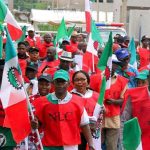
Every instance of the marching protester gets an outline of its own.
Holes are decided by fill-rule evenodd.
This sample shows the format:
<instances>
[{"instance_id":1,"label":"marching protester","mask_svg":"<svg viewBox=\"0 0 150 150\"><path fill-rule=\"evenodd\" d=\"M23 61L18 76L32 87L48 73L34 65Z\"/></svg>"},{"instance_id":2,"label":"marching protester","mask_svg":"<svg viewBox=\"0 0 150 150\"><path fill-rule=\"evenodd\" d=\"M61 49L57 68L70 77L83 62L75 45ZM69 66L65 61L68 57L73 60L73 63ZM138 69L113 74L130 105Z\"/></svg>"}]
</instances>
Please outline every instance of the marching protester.
<instances>
[{"instance_id":1,"label":"marching protester","mask_svg":"<svg viewBox=\"0 0 150 150\"><path fill-rule=\"evenodd\" d=\"M69 85L69 75L67 71L61 69L55 72L53 80L54 88L55 89L54 93L48 94L49 95L42 97L44 98L40 98L33 102L33 106L35 107L35 113L37 117L37 120L32 121L32 126L35 128L42 126L43 126L43 129L44 135L42 139L43 145L45 150L57 149L59 148L68 149L72 149L77 150L78 148L78 144L80 144L80 128L88 143L89 150L94 150L94 148L89 126L89 120L86 112L82 103L82 99L79 97L68 92L67 93L67 89Z\"/></svg>"},{"instance_id":2,"label":"marching protester","mask_svg":"<svg viewBox=\"0 0 150 150\"><path fill-rule=\"evenodd\" d=\"M84 98L83 101L84 105L90 119L90 126L92 135L95 148L101 150L101 135L100 128L96 127L99 126L97 123L100 118L99 119L100 111L102 110L101 106L97 103L99 97L99 93L98 93L94 91L89 88L90 79L89 75L85 72L81 70L79 71L78 71L73 74L72 81L74 85L74 89L71 91L72 93L82 97ZM80 150L86 150L87 142L84 136L81 131L81 143L78 148ZM100 125L100 122L99 123Z\"/></svg>"},{"instance_id":3,"label":"marching protester","mask_svg":"<svg viewBox=\"0 0 150 150\"><path fill-rule=\"evenodd\" d=\"M28 35L25 40L26 41L29 43L30 47L35 47L40 48L41 44L41 38L40 37L35 35L35 30L33 26L31 26L33 25L29 26L27 30L28 34Z\"/></svg>"},{"instance_id":4,"label":"marching protester","mask_svg":"<svg viewBox=\"0 0 150 150\"><path fill-rule=\"evenodd\" d=\"M145 67L145 66L150 64L150 51L148 47L150 42L150 38L146 35L144 35L141 40L142 44L142 46L137 49L139 60L139 68Z\"/></svg>"},{"instance_id":5,"label":"marching protester","mask_svg":"<svg viewBox=\"0 0 150 150\"><path fill-rule=\"evenodd\" d=\"M53 46L52 39L52 35L48 33L47 33L43 36L43 40L44 40L42 44L41 45L40 49L39 50L39 55L40 59L44 59L46 56L48 46L49 47Z\"/></svg>"},{"instance_id":6,"label":"marching protester","mask_svg":"<svg viewBox=\"0 0 150 150\"><path fill-rule=\"evenodd\" d=\"M44 96L48 95L51 87L52 77L50 75L46 74L43 74L39 76L38 79L38 93L34 95L31 95L30 98L30 102L33 103L33 101L36 101L36 99L41 97ZM33 129L31 133L30 133L28 137L29 145L29 150L37 149L41 149L39 143L36 132ZM43 137L43 133L41 128L39 131L41 135L41 139ZM33 110L35 113L35 110L33 106Z\"/></svg>"},{"instance_id":7,"label":"marching protester","mask_svg":"<svg viewBox=\"0 0 150 150\"><path fill-rule=\"evenodd\" d=\"M57 59L56 58L56 48L51 46L52 47L48 47L47 50L46 57L42 63L38 70L39 74L40 74L44 72L48 69L52 70L53 69L57 68L59 64L59 60Z\"/></svg>"},{"instance_id":8,"label":"marching protester","mask_svg":"<svg viewBox=\"0 0 150 150\"><path fill-rule=\"evenodd\" d=\"M0 104L0 150L42 150L41 144L45 150L124 150L123 133L124 123L133 117L137 117L138 119L142 134L142 142L143 150L150 150L149 144L150 138L149 127L150 113L150 60L150 38L145 35L139 40L142 44L141 47L135 48L135 56L137 53L136 63L139 63L137 68L130 65L130 61L133 57L130 47L131 42L129 36L116 32L114 37L110 33L110 43L106 44L103 40L93 20L90 32L80 33L76 31L75 26L68 32L68 22L63 21L60 25L58 31L54 37L46 31L46 34L37 36L33 24L27 28L27 36L23 35L21 28L17 24L16 20L10 16L5 17L6 25L6 39L5 43L9 41L7 47L1 45L0 40L0 88L1 95ZM9 9L0 0L0 13L5 16L4 12ZM104 84L103 93L101 89L106 76L111 78L110 87ZM9 60L5 67L5 76L3 76L4 62L2 54L6 53L6 62ZM7 108L10 108L10 114L11 122L8 123ZM104 54L104 50L111 51L108 59ZM102 94L102 105L99 104L99 98ZM31 102L31 110L27 110L27 103L29 108ZM19 111L18 107L21 108L18 115L13 113ZM100 65L99 67L99 60L105 61ZM31 120L31 111L32 110L34 115ZM11 21L11 32L8 26ZM35 131L40 131L40 138L36 132ZM16 51L13 51L15 45L17 45ZM14 129L9 127L10 123ZM104 62L111 62L110 65ZM16 109L11 110L12 106ZM19 121L14 123L13 120ZM87 35L86 39L83 35ZM100 58L103 54L104 58ZM25 116L22 118L23 112ZM106 82L109 80L106 77ZM8 80L5 86L6 79ZM19 144L22 140L22 145ZM12 51L5 51L7 49ZM4 88L2 93L2 86ZM8 128L4 127L6 124ZM3 77L5 80L2 82Z\"/></svg>"},{"instance_id":9,"label":"marching protester","mask_svg":"<svg viewBox=\"0 0 150 150\"><path fill-rule=\"evenodd\" d=\"M118 68L118 64L120 61L114 59L112 64L111 83L110 89L107 89L105 93L105 97L104 104L106 111L106 112L104 115L104 119L102 133L102 139L106 146L106 150L117 150L117 146L119 138L120 129L121 123L120 116L121 118L121 111L122 105L124 102L124 95L127 89L128 80L125 78L116 73L116 69Z\"/></svg>"},{"instance_id":10,"label":"marching protester","mask_svg":"<svg viewBox=\"0 0 150 150\"><path fill-rule=\"evenodd\" d=\"M137 85L136 80L135 80L138 75L138 71L136 69L129 65L130 57L130 55L127 49L126 48L122 48L117 50L116 49L115 54L117 58L121 63L120 62L120 67L117 68L116 72L120 75L128 79L129 79L128 86L130 88L136 87Z\"/></svg>"}]
</instances>

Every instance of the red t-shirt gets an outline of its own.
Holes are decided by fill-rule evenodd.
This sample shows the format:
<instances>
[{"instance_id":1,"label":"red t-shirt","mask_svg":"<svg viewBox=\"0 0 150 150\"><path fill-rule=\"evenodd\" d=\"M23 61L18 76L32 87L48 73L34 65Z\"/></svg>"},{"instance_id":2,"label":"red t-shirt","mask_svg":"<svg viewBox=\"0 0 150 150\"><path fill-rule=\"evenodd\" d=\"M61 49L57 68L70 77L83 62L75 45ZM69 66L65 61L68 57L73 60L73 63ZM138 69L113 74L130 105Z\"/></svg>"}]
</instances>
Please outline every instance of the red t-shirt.
<instances>
[{"instance_id":1,"label":"red t-shirt","mask_svg":"<svg viewBox=\"0 0 150 150\"><path fill-rule=\"evenodd\" d=\"M38 37L34 36L34 38L30 38L28 35L27 38L24 40L27 41L29 43L30 47L35 47L40 48L41 42L41 41L40 37Z\"/></svg>"},{"instance_id":2,"label":"red t-shirt","mask_svg":"<svg viewBox=\"0 0 150 150\"><path fill-rule=\"evenodd\" d=\"M125 78L119 75L118 75L115 83L111 85L110 89L106 90L105 93L105 98L104 103L106 110L106 115L107 117L111 117L115 116L120 115L120 107L119 105L115 105L111 104L111 105L106 103L106 99L113 99L115 100L120 99L121 93L124 89L128 82L129 81Z\"/></svg>"},{"instance_id":3,"label":"red t-shirt","mask_svg":"<svg viewBox=\"0 0 150 150\"><path fill-rule=\"evenodd\" d=\"M45 61L47 60L43 61L41 65L38 70L39 74L43 73L41 72L44 71L49 70L50 69L57 68L59 65L60 61L59 60L49 61ZM46 70L44 68L47 66Z\"/></svg>"},{"instance_id":4,"label":"red t-shirt","mask_svg":"<svg viewBox=\"0 0 150 150\"><path fill-rule=\"evenodd\" d=\"M47 48L53 46L53 45L52 41L51 43L47 43L45 42L41 44L39 51L39 56L43 58L46 57L47 52Z\"/></svg>"},{"instance_id":5,"label":"red t-shirt","mask_svg":"<svg viewBox=\"0 0 150 150\"><path fill-rule=\"evenodd\" d=\"M148 49L143 48L139 48L139 52L137 53L139 53L140 61L140 68L141 68L149 64L150 64L150 50Z\"/></svg>"},{"instance_id":6,"label":"red t-shirt","mask_svg":"<svg viewBox=\"0 0 150 150\"><path fill-rule=\"evenodd\" d=\"M98 101L99 93L93 91L93 92L92 96L88 98L84 98L84 105L86 110L88 114L88 116L93 116L93 114L97 101Z\"/></svg>"},{"instance_id":7,"label":"red t-shirt","mask_svg":"<svg viewBox=\"0 0 150 150\"><path fill-rule=\"evenodd\" d=\"M80 144L80 124L81 118L84 108L83 104L82 103L82 98L78 97L80 96L72 95L72 96L71 100L67 103L63 104L58 104L57 100L52 100L51 95L51 94L48 95L35 100L32 104L34 105L36 111L35 112L35 113L39 120L43 125L44 136L43 136L42 140L43 146L51 146L76 145Z\"/></svg>"}]
</instances>

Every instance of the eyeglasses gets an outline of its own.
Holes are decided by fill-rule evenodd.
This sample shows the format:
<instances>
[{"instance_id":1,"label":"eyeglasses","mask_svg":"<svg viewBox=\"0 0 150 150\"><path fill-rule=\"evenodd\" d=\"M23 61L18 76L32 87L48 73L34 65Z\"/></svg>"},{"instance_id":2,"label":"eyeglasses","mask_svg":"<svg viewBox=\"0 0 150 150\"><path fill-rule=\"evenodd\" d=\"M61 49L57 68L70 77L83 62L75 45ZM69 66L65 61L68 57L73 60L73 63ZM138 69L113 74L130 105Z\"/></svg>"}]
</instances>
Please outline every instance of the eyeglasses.
<instances>
[{"instance_id":1,"label":"eyeglasses","mask_svg":"<svg viewBox=\"0 0 150 150\"><path fill-rule=\"evenodd\" d=\"M73 82L79 82L79 81L83 82L88 79L82 78L77 78L73 80L75 81Z\"/></svg>"}]
</instances>

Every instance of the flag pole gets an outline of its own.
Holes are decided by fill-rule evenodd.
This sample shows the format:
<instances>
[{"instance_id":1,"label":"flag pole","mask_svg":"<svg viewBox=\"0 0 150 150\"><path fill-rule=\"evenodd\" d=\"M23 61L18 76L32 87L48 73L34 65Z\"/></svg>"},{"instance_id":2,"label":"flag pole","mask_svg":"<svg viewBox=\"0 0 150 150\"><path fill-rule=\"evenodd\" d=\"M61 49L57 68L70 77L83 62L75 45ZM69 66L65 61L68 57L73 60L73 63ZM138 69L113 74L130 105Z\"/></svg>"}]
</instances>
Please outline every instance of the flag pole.
<instances>
[{"instance_id":1,"label":"flag pole","mask_svg":"<svg viewBox=\"0 0 150 150\"><path fill-rule=\"evenodd\" d=\"M28 105L31 115L32 119L34 120L35 117L34 116L31 104L29 98L29 97L26 90L24 85L24 81L22 77L22 76L21 74L21 78L22 80L23 86L25 93ZM40 137L40 135L38 129L35 129L38 139L41 149L42 150L44 150L43 147Z\"/></svg>"},{"instance_id":2,"label":"flag pole","mask_svg":"<svg viewBox=\"0 0 150 150\"><path fill-rule=\"evenodd\" d=\"M93 73L95 73L94 60L94 54L92 52L92 69Z\"/></svg>"}]
</instances>

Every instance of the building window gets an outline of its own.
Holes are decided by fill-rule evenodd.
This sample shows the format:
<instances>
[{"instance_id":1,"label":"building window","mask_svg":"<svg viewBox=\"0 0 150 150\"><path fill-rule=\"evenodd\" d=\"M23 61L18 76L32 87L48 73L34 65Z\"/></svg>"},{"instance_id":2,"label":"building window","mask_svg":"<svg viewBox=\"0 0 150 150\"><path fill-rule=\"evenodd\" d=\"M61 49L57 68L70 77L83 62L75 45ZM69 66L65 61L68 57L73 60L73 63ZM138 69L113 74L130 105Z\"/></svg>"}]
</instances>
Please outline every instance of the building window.
<instances>
[{"instance_id":1,"label":"building window","mask_svg":"<svg viewBox=\"0 0 150 150\"><path fill-rule=\"evenodd\" d=\"M107 0L107 3L113 3L113 0Z\"/></svg>"},{"instance_id":2,"label":"building window","mask_svg":"<svg viewBox=\"0 0 150 150\"><path fill-rule=\"evenodd\" d=\"M103 3L103 0L99 0L100 3Z\"/></svg>"}]
</instances>

